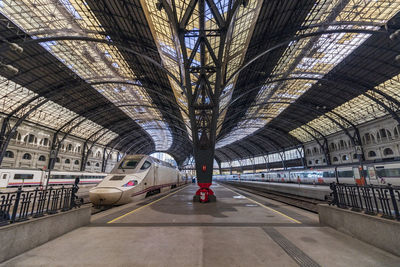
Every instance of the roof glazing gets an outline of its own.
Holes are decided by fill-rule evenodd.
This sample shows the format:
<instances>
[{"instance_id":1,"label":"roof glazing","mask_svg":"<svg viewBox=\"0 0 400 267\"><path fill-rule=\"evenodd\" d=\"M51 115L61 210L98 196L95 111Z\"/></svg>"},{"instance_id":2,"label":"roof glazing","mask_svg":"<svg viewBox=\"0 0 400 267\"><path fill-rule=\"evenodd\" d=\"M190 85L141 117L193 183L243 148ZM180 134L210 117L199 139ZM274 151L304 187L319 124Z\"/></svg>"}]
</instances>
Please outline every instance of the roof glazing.
<instances>
[{"instance_id":1,"label":"roof glazing","mask_svg":"<svg viewBox=\"0 0 400 267\"><path fill-rule=\"evenodd\" d=\"M58 36L76 36L96 38L102 40L107 40L111 43L97 43L84 41L70 40L49 41L40 44L80 77L90 83L98 83L92 87L117 106L124 106L120 108L144 129L149 133L156 145L156 149L160 151L168 150L172 143L172 136L168 125L164 122L161 114L157 107L153 104L145 89L141 85L140 80L132 71L116 46L112 45L112 39L104 34L104 29L85 3L79 0L63 0L59 1L49 0L21 1L4 0L0 12L9 18L34 39L38 38ZM120 81L129 83L121 86Z\"/></svg>"},{"instance_id":2,"label":"roof glazing","mask_svg":"<svg viewBox=\"0 0 400 267\"><path fill-rule=\"evenodd\" d=\"M262 128L275 118L294 102L310 88L327 74L366 40L371 34L357 33L338 33L323 34L317 37L311 37L293 41L289 44L272 73L265 82L258 94L255 102L235 129L218 142L217 146L222 147L247 136ZM299 30L296 35L297 36L319 31L333 31L343 29L357 29L376 30L393 16L399 11L400 1L350 1L344 6L342 1L317 1L315 7L302 26L306 30ZM297 131L292 131L292 135L298 138ZM324 125L325 121L321 121L317 126ZM360 117L364 118L361 112Z\"/></svg>"}]
</instances>

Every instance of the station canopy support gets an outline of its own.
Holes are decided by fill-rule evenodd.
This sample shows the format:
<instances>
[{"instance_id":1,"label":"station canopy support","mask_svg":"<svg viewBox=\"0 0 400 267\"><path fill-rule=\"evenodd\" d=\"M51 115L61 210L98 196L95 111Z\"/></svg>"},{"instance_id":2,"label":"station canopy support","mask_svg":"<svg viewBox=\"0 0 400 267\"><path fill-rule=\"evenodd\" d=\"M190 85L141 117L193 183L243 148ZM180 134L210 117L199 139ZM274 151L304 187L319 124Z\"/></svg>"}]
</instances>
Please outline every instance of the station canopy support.
<instances>
[{"instance_id":1,"label":"station canopy support","mask_svg":"<svg viewBox=\"0 0 400 267\"><path fill-rule=\"evenodd\" d=\"M194 201L207 202L216 200L215 195L211 189L214 157L217 131L217 123L219 115L220 99L223 89L224 72L226 68L226 62L224 58L228 42L231 22L240 6L246 2L237 0L222 9L217 6L213 0L194 0L181 10L183 15L177 16L175 6L166 0L160 0L157 6L160 12L166 12L175 34L179 42L182 60L183 88L187 98L189 116L191 127L197 179L200 188L193 197Z\"/></svg>"}]
</instances>

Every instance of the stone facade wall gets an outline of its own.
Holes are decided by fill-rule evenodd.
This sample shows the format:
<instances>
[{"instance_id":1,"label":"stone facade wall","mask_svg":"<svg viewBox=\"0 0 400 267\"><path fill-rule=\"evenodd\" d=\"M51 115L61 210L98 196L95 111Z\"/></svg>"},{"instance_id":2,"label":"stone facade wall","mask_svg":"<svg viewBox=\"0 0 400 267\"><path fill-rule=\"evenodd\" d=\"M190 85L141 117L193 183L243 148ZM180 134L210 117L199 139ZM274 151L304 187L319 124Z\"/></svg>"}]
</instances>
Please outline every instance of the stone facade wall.
<instances>
[{"instance_id":1,"label":"stone facade wall","mask_svg":"<svg viewBox=\"0 0 400 267\"><path fill-rule=\"evenodd\" d=\"M22 124L18 129L17 133L8 146L6 155L1 165L2 168L21 168L42 169L47 167L48 163L52 139L54 132L48 129L26 124ZM76 171L80 170L84 140L73 137L67 137L58 154L58 161L55 165L54 170ZM100 145L96 145L92 148L92 152L89 156L88 163L86 166L86 171L93 172L101 172L101 167L104 147ZM107 163L106 172L110 172L117 161L117 150L111 154L111 156Z\"/></svg>"},{"instance_id":2,"label":"stone facade wall","mask_svg":"<svg viewBox=\"0 0 400 267\"><path fill-rule=\"evenodd\" d=\"M391 118L384 117L371 122L360 125L358 127L362 141L362 146L366 160L369 161L377 161L400 158L400 127L396 121ZM355 149L351 142L349 137L343 132L338 132L327 137L331 161L332 165L346 164L351 163L357 163L358 160L355 154ZM326 162L323 150L321 149L316 141L311 141L304 145L305 156L307 161L307 166L321 166L326 165ZM355 130L349 129L349 133L353 134Z\"/></svg>"}]
</instances>

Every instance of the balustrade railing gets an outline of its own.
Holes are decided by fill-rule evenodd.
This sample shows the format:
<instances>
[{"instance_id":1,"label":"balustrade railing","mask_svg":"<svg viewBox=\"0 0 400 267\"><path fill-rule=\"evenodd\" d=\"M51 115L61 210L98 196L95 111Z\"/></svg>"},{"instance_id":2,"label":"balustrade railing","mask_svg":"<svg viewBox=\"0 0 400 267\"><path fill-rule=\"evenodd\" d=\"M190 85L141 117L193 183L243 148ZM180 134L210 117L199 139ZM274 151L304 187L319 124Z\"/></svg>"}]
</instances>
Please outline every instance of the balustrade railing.
<instances>
[{"instance_id":1,"label":"balustrade railing","mask_svg":"<svg viewBox=\"0 0 400 267\"><path fill-rule=\"evenodd\" d=\"M48 214L52 214L69 210L75 207L79 207L82 201L76 196L78 189L77 184L72 186L55 188L51 187L46 190L37 188L36 189L23 191L21 187L16 190L18 191L8 192L0 192L0 227L11 223L25 221L31 218L36 218L44 216Z\"/></svg>"},{"instance_id":2,"label":"balustrade railing","mask_svg":"<svg viewBox=\"0 0 400 267\"><path fill-rule=\"evenodd\" d=\"M330 202L331 205L335 205L340 208L349 208L354 211L360 212L362 211L367 214L372 215L381 215L383 218L400 220L400 214L399 210L400 202L400 186L384 185L366 185L362 186L350 184L343 184L331 183L330 186L332 193L331 194L333 198Z\"/></svg>"}]
</instances>

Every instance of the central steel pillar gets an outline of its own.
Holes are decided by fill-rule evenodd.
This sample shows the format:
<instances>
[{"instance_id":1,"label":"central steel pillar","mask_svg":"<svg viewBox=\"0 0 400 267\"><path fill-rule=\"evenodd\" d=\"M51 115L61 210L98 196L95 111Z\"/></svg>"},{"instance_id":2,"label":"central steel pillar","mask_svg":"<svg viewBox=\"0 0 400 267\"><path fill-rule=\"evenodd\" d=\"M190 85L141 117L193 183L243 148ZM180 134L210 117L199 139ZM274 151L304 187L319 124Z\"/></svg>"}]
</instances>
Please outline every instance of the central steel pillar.
<instances>
[{"instance_id":1,"label":"central steel pillar","mask_svg":"<svg viewBox=\"0 0 400 267\"><path fill-rule=\"evenodd\" d=\"M246 6L247 0L237 0L231 1L222 9L212 0L190 0L186 6L181 10L179 15L175 12L183 6L175 4L178 1L158 0L157 9L161 12L166 12L177 44L180 48L180 56L182 89L187 99L189 117L191 126L193 145L193 154L195 161L197 180L200 188L193 197L193 201L207 202L216 200L214 193L210 188L212 181L213 167L220 99L222 92L227 61L227 57L224 58L228 41L233 31L232 21L240 5ZM186 44L194 44L193 47L188 48ZM194 22L199 26L193 28Z\"/></svg>"}]
</instances>

